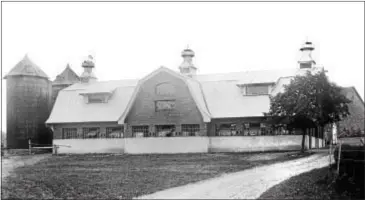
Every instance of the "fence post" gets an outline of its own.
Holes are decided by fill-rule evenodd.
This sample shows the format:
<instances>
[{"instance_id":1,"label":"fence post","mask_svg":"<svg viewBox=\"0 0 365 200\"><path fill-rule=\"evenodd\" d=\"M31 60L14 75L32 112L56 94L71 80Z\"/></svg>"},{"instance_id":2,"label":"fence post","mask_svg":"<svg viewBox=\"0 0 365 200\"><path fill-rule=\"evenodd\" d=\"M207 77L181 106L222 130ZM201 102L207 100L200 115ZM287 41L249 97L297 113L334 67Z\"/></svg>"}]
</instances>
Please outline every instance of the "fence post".
<instances>
[{"instance_id":1,"label":"fence post","mask_svg":"<svg viewBox=\"0 0 365 200\"><path fill-rule=\"evenodd\" d=\"M330 140L329 154L329 170L331 167L331 161L332 147L332 137Z\"/></svg>"},{"instance_id":2,"label":"fence post","mask_svg":"<svg viewBox=\"0 0 365 200\"><path fill-rule=\"evenodd\" d=\"M29 155L31 155L31 139L29 137L28 142L28 146L29 150L27 151L29 151Z\"/></svg>"},{"instance_id":3,"label":"fence post","mask_svg":"<svg viewBox=\"0 0 365 200\"><path fill-rule=\"evenodd\" d=\"M337 175L339 175L339 169L341 154L341 149L342 143L340 140L339 145L338 157L337 168Z\"/></svg>"}]
</instances>

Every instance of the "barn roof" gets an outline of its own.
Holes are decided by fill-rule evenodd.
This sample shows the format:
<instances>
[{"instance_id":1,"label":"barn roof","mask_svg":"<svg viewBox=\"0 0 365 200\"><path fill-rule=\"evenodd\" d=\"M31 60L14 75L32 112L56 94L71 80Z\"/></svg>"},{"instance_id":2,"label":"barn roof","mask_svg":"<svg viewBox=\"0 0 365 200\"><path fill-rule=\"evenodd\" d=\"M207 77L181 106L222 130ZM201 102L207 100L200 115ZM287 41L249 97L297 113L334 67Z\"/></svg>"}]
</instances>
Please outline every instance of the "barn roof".
<instances>
[{"instance_id":1,"label":"barn roof","mask_svg":"<svg viewBox=\"0 0 365 200\"><path fill-rule=\"evenodd\" d=\"M63 72L57 76L55 80L54 80L52 84L55 85L70 85L74 83L79 82L80 80L79 76L71 69L69 64L67 64L67 65Z\"/></svg>"},{"instance_id":2,"label":"barn roof","mask_svg":"<svg viewBox=\"0 0 365 200\"><path fill-rule=\"evenodd\" d=\"M56 123L87 122L117 122L122 123L132 105L140 85L147 79L162 70L182 79L186 83L199 110L203 117L204 121L209 122L211 118L251 117L263 116L263 113L269 111L270 102L269 95L246 96L241 93L240 85L256 83L276 83L272 91L278 92L282 90L283 85L289 83L290 77L303 73L303 70L295 69L255 71L251 71L232 73L205 75L198 75L193 78L186 76L167 68L163 67L156 70L141 80L120 80L89 83L77 83L65 89L60 91L52 112L50 118L45 122L49 124ZM107 93L112 94L110 99L107 103L97 104L88 104L84 102L83 95L94 94L97 93Z\"/></svg>"},{"instance_id":3,"label":"barn roof","mask_svg":"<svg viewBox=\"0 0 365 200\"><path fill-rule=\"evenodd\" d=\"M25 55L23 59L15 65L5 77L4 77L5 79L10 76L16 76L20 75L27 76L32 76L44 78L48 79L49 78L44 71L41 70L41 68L31 61L27 55Z\"/></svg>"}]
</instances>

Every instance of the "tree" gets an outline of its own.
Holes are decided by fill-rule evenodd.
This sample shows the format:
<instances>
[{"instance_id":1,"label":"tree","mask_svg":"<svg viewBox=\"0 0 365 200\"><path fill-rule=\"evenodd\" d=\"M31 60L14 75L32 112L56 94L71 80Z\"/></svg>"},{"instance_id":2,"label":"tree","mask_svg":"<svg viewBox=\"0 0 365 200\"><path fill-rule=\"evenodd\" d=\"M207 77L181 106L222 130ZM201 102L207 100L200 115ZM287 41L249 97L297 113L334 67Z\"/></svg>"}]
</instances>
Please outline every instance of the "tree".
<instances>
[{"instance_id":1,"label":"tree","mask_svg":"<svg viewBox=\"0 0 365 200\"><path fill-rule=\"evenodd\" d=\"M303 130L302 139L302 152L305 148L305 130L309 127L324 127L324 125L340 121L345 117L349 115L348 106L351 101L345 97L341 92L341 88L335 84L329 81L323 69L322 71L315 73L308 72L304 75L298 75L294 77L288 85L284 85L284 92L280 93L275 96L270 96L270 111L265 115L273 117L271 118L283 117L287 118L287 121L295 127Z\"/></svg>"}]
</instances>

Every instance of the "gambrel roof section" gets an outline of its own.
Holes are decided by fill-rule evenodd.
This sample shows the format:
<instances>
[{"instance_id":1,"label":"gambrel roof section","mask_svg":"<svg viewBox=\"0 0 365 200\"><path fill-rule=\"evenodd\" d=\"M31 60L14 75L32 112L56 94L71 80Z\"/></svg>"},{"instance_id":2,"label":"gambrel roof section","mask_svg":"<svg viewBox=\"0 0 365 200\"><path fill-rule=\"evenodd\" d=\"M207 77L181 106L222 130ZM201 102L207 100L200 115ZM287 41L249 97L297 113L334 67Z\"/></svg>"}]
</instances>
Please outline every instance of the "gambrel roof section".
<instances>
[{"instance_id":1,"label":"gambrel roof section","mask_svg":"<svg viewBox=\"0 0 365 200\"><path fill-rule=\"evenodd\" d=\"M211 116L205 103L204 97L201 88L200 83L193 79L187 76L181 74L165 67L160 67L160 68L154 71L139 81L128 104L128 105L121 116L120 117L118 121L119 124L123 124L128 114L131 109L133 104L140 89L144 82L148 80L156 75L161 72L166 72L173 76L183 80L188 87L189 91L201 114L204 122L210 122L211 118Z\"/></svg>"}]
</instances>

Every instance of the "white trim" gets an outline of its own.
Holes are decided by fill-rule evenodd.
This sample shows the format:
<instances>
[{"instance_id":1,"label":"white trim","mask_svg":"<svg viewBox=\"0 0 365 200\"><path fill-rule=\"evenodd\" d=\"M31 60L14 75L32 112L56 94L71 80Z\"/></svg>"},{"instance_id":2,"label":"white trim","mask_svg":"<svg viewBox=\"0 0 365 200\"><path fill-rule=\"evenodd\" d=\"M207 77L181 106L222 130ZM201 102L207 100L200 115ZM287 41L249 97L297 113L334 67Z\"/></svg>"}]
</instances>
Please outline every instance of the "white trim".
<instances>
[{"instance_id":1,"label":"white trim","mask_svg":"<svg viewBox=\"0 0 365 200\"><path fill-rule=\"evenodd\" d=\"M185 80L190 78L191 77L184 76L172 70L162 66L161 67L151 73L142 79L138 81L137 87L135 89L128 103L126 108L123 113L119 118L118 120L118 124L124 124L125 119L130 111L138 93L140 91L140 87L144 84L144 82L148 80L156 75L161 72L166 72L175 77L180 79L184 81L184 82L187 86L191 95L201 114L204 122L210 122L211 116L210 118L210 114L204 112L204 111L201 106L196 99L196 98L190 87L189 83Z\"/></svg>"}]
</instances>

